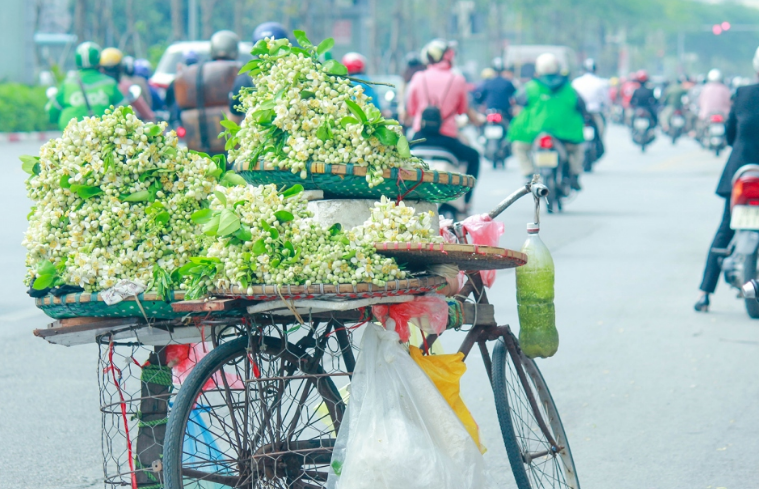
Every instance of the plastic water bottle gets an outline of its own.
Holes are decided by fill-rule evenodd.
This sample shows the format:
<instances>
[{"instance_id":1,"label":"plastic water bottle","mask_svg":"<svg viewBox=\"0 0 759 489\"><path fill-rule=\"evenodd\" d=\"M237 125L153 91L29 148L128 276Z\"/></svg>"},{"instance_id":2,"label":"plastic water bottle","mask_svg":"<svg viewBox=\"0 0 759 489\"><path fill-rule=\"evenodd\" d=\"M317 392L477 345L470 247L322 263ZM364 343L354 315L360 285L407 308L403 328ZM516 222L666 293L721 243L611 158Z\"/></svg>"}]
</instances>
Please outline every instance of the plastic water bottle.
<instances>
[{"instance_id":1,"label":"plastic water bottle","mask_svg":"<svg viewBox=\"0 0 759 489\"><path fill-rule=\"evenodd\" d=\"M516 269L516 284L518 311L520 326L519 341L522 351L530 358L554 356L558 348L559 340L555 322L554 291L554 264L550 252L539 237L539 224L531 223L527 226L528 237L520 250L528 256L528 260L526 264Z\"/></svg>"}]
</instances>

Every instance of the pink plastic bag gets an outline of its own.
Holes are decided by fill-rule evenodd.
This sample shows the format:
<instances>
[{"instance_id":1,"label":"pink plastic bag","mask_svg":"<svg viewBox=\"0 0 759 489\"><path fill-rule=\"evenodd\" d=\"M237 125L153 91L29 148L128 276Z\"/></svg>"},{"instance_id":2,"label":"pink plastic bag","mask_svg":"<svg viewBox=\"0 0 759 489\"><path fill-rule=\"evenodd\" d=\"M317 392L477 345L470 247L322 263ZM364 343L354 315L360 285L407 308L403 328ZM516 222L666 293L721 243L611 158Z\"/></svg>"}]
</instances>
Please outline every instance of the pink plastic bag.
<instances>
[{"instance_id":1,"label":"pink plastic bag","mask_svg":"<svg viewBox=\"0 0 759 489\"><path fill-rule=\"evenodd\" d=\"M192 370L202 358L206 356L213 347L209 341L205 343L201 343L174 345L170 345L166 347L166 363L171 367L175 382L181 385L185 380ZM213 390L224 384L218 371L203 385L203 390ZM231 387L238 388L244 388L244 383L240 377L226 372L227 382Z\"/></svg>"},{"instance_id":2,"label":"pink plastic bag","mask_svg":"<svg viewBox=\"0 0 759 489\"><path fill-rule=\"evenodd\" d=\"M462 226L470 237L469 242L472 244L497 247L500 239L504 232L504 224L499 221L493 221L488 214L482 214L480 215L474 215L469 217L462 222ZM491 288L496 278L496 270L487 270L480 272L484 285Z\"/></svg>"},{"instance_id":3,"label":"pink plastic bag","mask_svg":"<svg viewBox=\"0 0 759 489\"><path fill-rule=\"evenodd\" d=\"M408 342L410 337L409 320L427 334L440 334L446 329L448 321L448 303L441 297L436 295L416 296L412 301L397 304L372 306L372 313L377 320L387 327L389 318L394 322L396 331L402 342Z\"/></svg>"}]
</instances>

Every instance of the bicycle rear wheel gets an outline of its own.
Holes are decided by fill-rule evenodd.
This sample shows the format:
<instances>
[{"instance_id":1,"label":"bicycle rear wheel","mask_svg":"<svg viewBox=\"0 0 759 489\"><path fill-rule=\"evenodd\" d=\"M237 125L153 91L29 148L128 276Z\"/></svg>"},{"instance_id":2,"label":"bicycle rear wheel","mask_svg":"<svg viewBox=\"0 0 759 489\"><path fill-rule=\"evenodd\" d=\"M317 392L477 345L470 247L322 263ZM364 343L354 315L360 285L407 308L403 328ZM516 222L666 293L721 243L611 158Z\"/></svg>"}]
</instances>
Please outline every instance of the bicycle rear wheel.
<instances>
[{"instance_id":1,"label":"bicycle rear wheel","mask_svg":"<svg viewBox=\"0 0 759 489\"><path fill-rule=\"evenodd\" d=\"M163 458L166 489L276 488L310 489L323 487L326 481L336 433L344 411L344 404L334 382L313 357L297 346L275 337L256 335L237 338L214 349L197 364L180 389L169 417Z\"/></svg>"},{"instance_id":2,"label":"bicycle rear wheel","mask_svg":"<svg viewBox=\"0 0 759 489\"><path fill-rule=\"evenodd\" d=\"M535 362L522 354L518 349L516 340L512 336L513 352L509 351L503 337L497 341L493 350L492 369L492 380L498 418L508 457L519 489L555 488L579 489L579 482L567 438L556 407L545 382ZM556 443L555 447L540 427L539 418L543 421L547 433ZM536 416L530 402L530 395L534 400L540 416ZM525 376L529 391L526 390L520 378L520 370Z\"/></svg>"}]
</instances>

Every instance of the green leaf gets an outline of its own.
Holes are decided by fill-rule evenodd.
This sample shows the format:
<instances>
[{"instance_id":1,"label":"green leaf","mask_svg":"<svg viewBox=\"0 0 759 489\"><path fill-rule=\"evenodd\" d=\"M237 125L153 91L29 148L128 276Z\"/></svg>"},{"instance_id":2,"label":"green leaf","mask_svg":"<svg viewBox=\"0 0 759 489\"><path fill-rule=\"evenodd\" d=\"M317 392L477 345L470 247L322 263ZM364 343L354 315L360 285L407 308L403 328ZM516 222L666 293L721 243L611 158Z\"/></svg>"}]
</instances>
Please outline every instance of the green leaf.
<instances>
[{"instance_id":1,"label":"green leaf","mask_svg":"<svg viewBox=\"0 0 759 489\"><path fill-rule=\"evenodd\" d=\"M71 184L69 183L70 175L63 175L60 179L59 184L61 188L68 189L71 187Z\"/></svg>"},{"instance_id":2,"label":"green leaf","mask_svg":"<svg viewBox=\"0 0 759 489\"><path fill-rule=\"evenodd\" d=\"M313 98L315 97L315 93L311 91L306 90L302 90L298 93L300 93L300 98L304 100Z\"/></svg>"},{"instance_id":3,"label":"green leaf","mask_svg":"<svg viewBox=\"0 0 759 489\"><path fill-rule=\"evenodd\" d=\"M296 184L280 193L285 198L289 198L299 194L304 191L304 187L300 184Z\"/></svg>"},{"instance_id":4,"label":"green leaf","mask_svg":"<svg viewBox=\"0 0 759 489\"><path fill-rule=\"evenodd\" d=\"M157 222L163 224L165 224L169 222L170 218L170 214L166 211L162 211L154 216L153 219Z\"/></svg>"},{"instance_id":5,"label":"green leaf","mask_svg":"<svg viewBox=\"0 0 759 489\"><path fill-rule=\"evenodd\" d=\"M319 127L316 132L316 136L322 141L326 141L332 139L331 136L329 127L327 122L325 120Z\"/></svg>"},{"instance_id":6,"label":"green leaf","mask_svg":"<svg viewBox=\"0 0 759 489\"><path fill-rule=\"evenodd\" d=\"M400 137L396 132L384 126L377 126L375 129L374 135L378 138L381 143L386 146L395 146L398 144Z\"/></svg>"},{"instance_id":7,"label":"green leaf","mask_svg":"<svg viewBox=\"0 0 759 489\"><path fill-rule=\"evenodd\" d=\"M52 286L57 276L56 274L45 274L39 275L35 278L33 285L34 290L42 290Z\"/></svg>"},{"instance_id":8,"label":"green leaf","mask_svg":"<svg viewBox=\"0 0 759 489\"><path fill-rule=\"evenodd\" d=\"M276 228L272 227L269 229L269 233L272 239L278 239L279 237L279 232Z\"/></svg>"},{"instance_id":9,"label":"green leaf","mask_svg":"<svg viewBox=\"0 0 759 489\"><path fill-rule=\"evenodd\" d=\"M261 62L261 60L259 59L254 59L248 62L239 70L238 75L246 73L252 70L258 66Z\"/></svg>"},{"instance_id":10,"label":"green leaf","mask_svg":"<svg viewBox=\"0 0 759 489\"><path fill-rule=\"evenodd\" d=\"M241 223L240 229L233 234L238 239L243 242L249 241L252 239L252 235L251 231L249 227Z\"/></svg>"},{"instance_id":11,"label":"green leaf","mask_svg":"<svg viewBox=\"0 0 759 489\"><path fill-rule=\"evenodd\" d=\"M157 171L156 169L152 169L154 170L149 170L144 172L139 175L138 179L140 182L144 182L155 175Z\"/></svg>"},{"instance_id":12,"label":"green leaf","mask_svg":"<svg viewBox=\"0 0 759 489\"><path fill-rule=\"evenodd\" d=\"M339 234L342 230L342 227L340 223L334 223L329 229L330 236L335 236Z\"/></svg>"},{"instance_id":13,"label":"green leaf","mask_svg":"<svg viewBox=\"0 0 759 489\"><path fill-rule=\"evenodd\" d=\"M232 171L227 171L220 180L220 184L228 187L239 186L244 186L248 184L245 179L236 173Z\"/></svg>"},{"instance_id":14,"label":"green leaf","mask_svg":"<svg viewBox=\"0 0 759 489\"><path fill-rule=\"evenodd\" d=\"M232 149L236 146L238 145L239 141L237 137L231 137L226 141L225 146L225 151L228 151Z\"/></svg>"},{"instance_id":15,"label":"green leaf","mask_svg":"<svg viewBox=\"0 0 759 489\"><path fill-rule=\"evenodd\" d=\"M210 158L210 157L207 153L201 152L194 150L188 150L190 154L192 154L205 158Z\"/></svg>"},{"instance_id":16,"label":"green leaf","mask_svg":"<svg viewBox=\"0 0 759 489\"><path fill-rule=\"evenodd\" d=\"M163 133L163 128L159 125L154 125L148 124L147 126L148 128L146 132L149 137L155 137Z\"/></svg>"},{"instance_id":17,"label":"green leaf","mask_svg":"<svg viewBox=\"0 0 759 489\"><path fill-rule=\"evenodd\" d=\"M191 214L191 219L194 223L199 224L205 224L209 222L214 216L215 212L210 209L201 209Z\"/></svg>"},{"instance_id":18,"label":"green leaf","mask_svg":"<svg viewBox=\"0 0 759 489\"><path fill-rule=\"evenodd\" d=\"M124 198L120 198L121 201L128 202L147 202L150 198L150 192L147 190L142 190L128 195Z\"/></svg>"},{"instance_id":19,"label":"green leaf","mask_svg":"<svg viewBox=\"0 0 759 489\"><path fill-rule=\"evenodd\" d=\"M211 158L216 164L218 168L222 169L222 171L226 171L227 163L226 156L223 154L218 154L211 157Z\"/></svg>"},{"instance_id":20,"label":"green leaf","mask_svg":"<svg viewBox=\"0 0 759 489\"><path fill-rule=\"evenodd\" d=\"M289 212L284 210L281 210L274 213L275 217L279 220L280 223L283 223L291 221L295 218L293 214Z\"/></svg>"},{"instance_id":21,"label":"green leaf","mask_svg":"<svg viewBox=\"0 0 759 489\"><path fill-rule=\"evenodd\" d=\"M290 52L295 54L295 55L299 54L303 54L305 58L306 57L311 57L312 55L308 50L294 46L290 47Z\"/></svg>"},{"instance_id":22,"label":"green leaf","mask_svg":"<svg viewBox=\"0 0 759 489\"><path fill-rule=\"evenodd\" d=\"M367 122L367 116L358 104L349 99L345 101L350 111L364 124Z\"/></svg>"},{"instance_id":23,"label":"green leaf","mask_svg":"<svg viewBox=\"0 0 759 489\"><path fill-rule=\"evenodd\" d=\"M410 158L411 154L408 141L405 136L400 136L397 145L398 153L401 158Z\"/></svg>"},{"instance_id":24,"label":"green leaf","mask_svg":"<svg viewBox=\"0 0 759 489\"><path fill-rule=\"evenodd\" d=\"M39 174L39 170L35 170L35 168L38 168L39 158L34 156L28 155L23 155L19 157L22 162L22 170L30 175L35 174Z\"/></svg>"},{"instance_id":25,"label":"green leaf","mask_svg":"<svg viewBox=\"0 0 759 489\"><path fill-rule=\"evenodd\" d=\"M313 45L306 35L305 31L299 30L293 30L293 34L299 45L304 48L312 48Z\"/></svg>"},{"instance_id":26,"label":"green leaf","mask_svg":"<svg viewBox=\"0 0 759 489\"><path fill-rule=\"evenodd\" d=\"M203 225L202 231L205 235L210 236L216 236L220 222L220 215L214 215L208 222Z\"/></svg>"},{"instance_id":27,"label":"green leaf","mask_svg":"<svg viewBox=\"0 0 759 489\"><path fill-rule=\"evenodd\" d=\"M353 117L349 116L345 116L347 117L343 117L340 121L340 125L344 128L345 128L350 124L360 124L361 122L357 119Z\"/></svg>"},{"instance_id":28,"label":"green leaf","mask_svg":"<svg viewBox=\"0 0 759 489\"><path fill-rule=\"evenodd\" d=\"M317 47L316 52L317 56L321 56L332 49L336 43L333 38L324 39Z\"/></svg>"},{"instance_id":29,"label":"green leaf","mask_svg":"<svg viewBox=\"0 0 759 489\"><path fill-rule=\"evenodd\" d=\"M226 206L227 204L227 200L225 195L221 192L217 190L218 191L214 191L214 196L220 201L223 206Z\"/></svg>"},{"instance_id":30,"label":"green leaf","mask_svg":"<svg viewBox=\"0 0 759 489\"><path fill-rule=\"evenodd\" d=\"M47 260L42 260L37 266L36 270L38 275L51 274L56 274L56 267L51 261Z\"/></svg>"},{"instance_id":31,"label":"green leaf","mask_svg":"<svg viewBox=\"0 0 759 489\"><path fill-rule=\"evenodd\" d=\"M261 238L254 243L251 250L251 253L256 256L260 255L266 252L267 251L265 242L264 238Z\"/></svg>"},{"instance_id":32,"label":"green leaf","mask_svg":"<svg viewBox=\"0 0 759 489\"><path fill-rule=\"evenodd\" d=\"M231 235L240 229L241 223L238 215L233 210L225 209L221 211L219 224L217 232L217 236L224 237Z\"/></svg>"},{"instance_id":33,"label":"green leaf","mask_svg":"<svg viewBox=\"0 0 759 489\"><path fill-rule=\"evenodd\" d=\"M240 130L240 126L233 121L225 118L221 121L220 122L221 125L227 129L228 129L234 134Z\"/></svg>"},{"instance_id":34,"label":"green leaf","mask_svg":"<svg viewBox=\"0 0 759 489\"><path fill-rule=\"evenodd\" d=\"M348 72L347 68L341 63L336 60L332 59L327 61L324 65L324 71L329 74L333 75L342 76L347 76Z\"/></svg>"},{"instance_id":35,"label":"green leaf","mask_svg":"<svg viewBox=\"0 0 759 489\"><path fill-rule=\"evenodd\" d=\"M382 119L382 113L374 104L370 103L366 107L366 113L368 120L372 123L379 123Z\"/></svg>"},{"instance_id":36,"label":"green leaf","mask_svg":"<svg viewBox=\"0 0 759 489\"><path fill-rule=\"evenodd\" d=\"M162 154L166 156L173 157L177 155L177 151L175 147L167 146L162 150Z\"/></svg>"},{"instance_id":37,"label":"green leaf","mask_svg":"<svg viewBox=\"0 0 759 489\"><path fill-rule=\"evenodd\" d=\"M251 52L251 56L259 56L263 54L268 54L269 50L267 42L261 38L254 46Z\"/></svg>"},{"instance_id":38,"label":"green leaf","mask_svg":"<svg viewBox=\"0 0 759 489\"><path fill-rule=\"evenodd\" d=\"M272 229L268 222L262 219L261 222L261 226L264 231L268 232Z\"/></svg>"},{"instance_id":39,"label":"green leaf","mask_svg":"<svg viewBox=\"0 0 759 489\"><path fill-rule=\"evenodd\" d=\"M86 200L90 198L104 193L101 188L97 186L77 185L71 185L70 190L75 193L81 198Z\"/></svg>"}]
</instances>

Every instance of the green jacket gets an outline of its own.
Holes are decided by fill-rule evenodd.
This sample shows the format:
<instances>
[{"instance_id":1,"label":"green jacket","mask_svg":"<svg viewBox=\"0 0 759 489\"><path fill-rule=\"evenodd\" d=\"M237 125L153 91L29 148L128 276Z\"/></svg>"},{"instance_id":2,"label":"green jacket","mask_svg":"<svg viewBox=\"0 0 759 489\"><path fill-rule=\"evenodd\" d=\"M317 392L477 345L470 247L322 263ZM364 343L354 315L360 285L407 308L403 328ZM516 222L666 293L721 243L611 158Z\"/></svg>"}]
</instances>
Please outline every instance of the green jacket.
<instances>
[{"instance_id":1,"label":"green jacket","mask_svg":"<svg viewBox=\"0 0 759 489\"><path fill-rule=\"evenodd\" d=\"M524 86L525 94L524 108L513 120L509 126L508 135L508 140L532 143L541 132L546 132L561 140L573 143L580 143L584 141L583 129L584 121L578 105L578 96L565 77L554 76L531 80Z\"/></svg>"},{"instance_id":2,"label":"green jacket","mask_svg":"<svg viewBox=\"0 0 759 489\"><path fill-rule=\"evenodd\" d=\"M72 119L82 120L86 116L90 115L77 77L81 77L88 100L94 116L102 116L108 107L121 103L124 97L119 90L117 82L112 78L99 72L95 69L83 69L70 73L59 87L58 94L53 99L49 100L45 108L49 115L51 122L57 122L62 131Z\"/></svg>"},{"instance_id":3,"label":"green jacket","mask_svg":"<svg viewBox=\"0 0 759 489\"><path fill-rule=\"evenodd\" d=\"M677 83L678 84L673 84L667 87L663 95L664 105L673 107L675 109L681 109L683 104L682 103L682 99L683 95L687 94L687 90L685 90L681 84Z\"/></svg>"}]
</instances>

